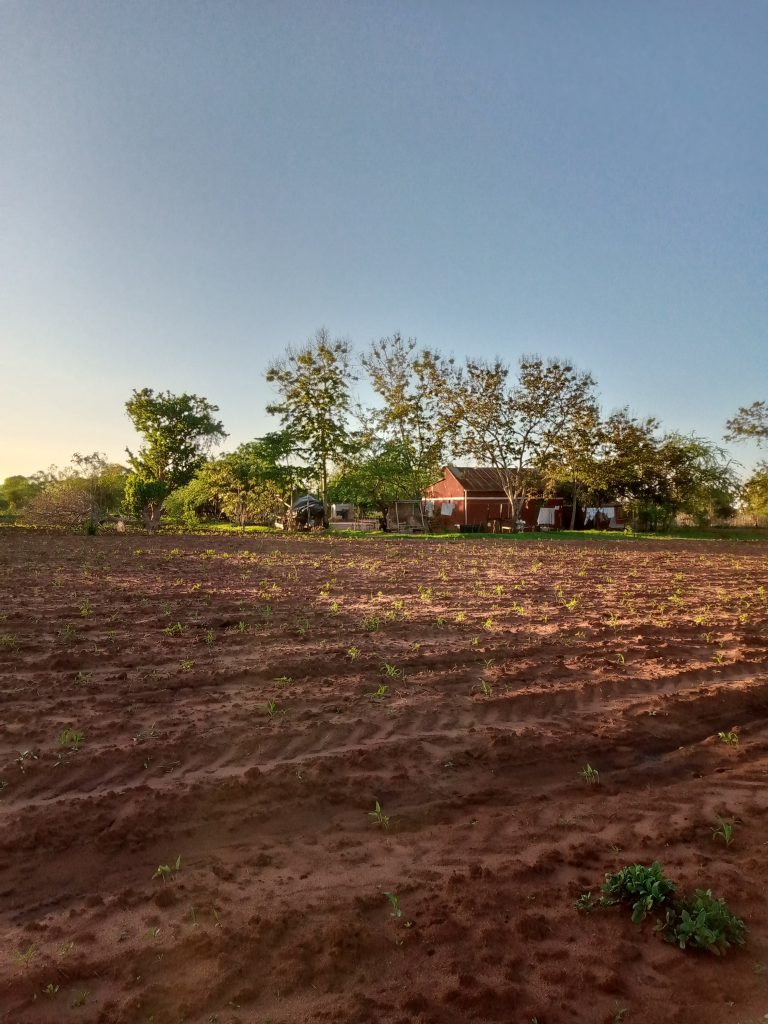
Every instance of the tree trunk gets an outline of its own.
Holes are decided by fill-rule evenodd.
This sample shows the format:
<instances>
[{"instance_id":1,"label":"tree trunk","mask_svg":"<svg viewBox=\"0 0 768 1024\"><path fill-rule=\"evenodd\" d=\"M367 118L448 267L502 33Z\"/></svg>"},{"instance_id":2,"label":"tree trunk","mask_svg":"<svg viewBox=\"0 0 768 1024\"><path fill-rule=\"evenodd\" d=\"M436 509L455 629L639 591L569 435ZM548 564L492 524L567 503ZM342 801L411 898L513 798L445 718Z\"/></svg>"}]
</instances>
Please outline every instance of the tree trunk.
<instances>
[{"instance_id":1,"label":"tree trunk","mask_svg":"<svg viewBox=\"0 0 768 1024\"><path fill-rule=\"evenodd\" d=\"M572 507L570 527L571 532L575 529L577 503L577 494L578 494L576 481L573 481L572 503Z\"/></svg>"},{"instance_id":2,"label":"tree trunk","mask_svg":"<svg viewBox=\"0 0 768 1024\"><path fill-rule=\"evenodd\" d=\"M143 517L145 526L150 532L154 532L159 526L163 508L162 503L157 504L153 503L146 507L143 511Z\"/></svg>"}]
</instances>

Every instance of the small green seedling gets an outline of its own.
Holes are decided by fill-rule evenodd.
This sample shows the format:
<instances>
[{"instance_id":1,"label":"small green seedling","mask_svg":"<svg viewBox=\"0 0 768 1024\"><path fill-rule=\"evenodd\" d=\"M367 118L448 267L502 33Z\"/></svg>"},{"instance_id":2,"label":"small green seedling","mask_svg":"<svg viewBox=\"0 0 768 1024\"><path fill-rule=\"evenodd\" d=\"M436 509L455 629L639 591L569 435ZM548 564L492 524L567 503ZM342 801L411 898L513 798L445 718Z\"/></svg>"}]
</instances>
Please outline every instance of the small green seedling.
<instances>
[{"instance_id":1,"label":"small green seedling","mask_svg":"<svg viewBox=\"0 0 768 1024\"><path fill-rule=\"evenodd\" d=\"M76 996L72 1003L72 1008L78 1008L87 1005L89 996L88 990L81 990Z\"/></svg>"},{"instance_id":2,"label":"small green seedling","mask_svg":"<svg viewBox=\"0 0 768 1024\"><path fill-rule=\"evenodd\" d=\"M724 820L721 816L717 815L718 826L712 827L712 839L722 839L726 846L730 846L733 841L735 826L732 821Z\"/></svg>"},{"instance_id":3,"label":"small green seedling","mask_svg":"<svg viewBox=\"0 0 768 1024\"><path fill-rule=\"evenodd\" d=\"M24 950L16 952L16 960L19 964L24 965L28 964L30 960L36 951L37 946L33 943Z\"/></svg>"},{"instance_id":4,"label":"small green seedling","mask_svg":"<svg viewBox=\"0 0 768 1024\"><path fill-rule=\"evenodd\" d=\"M588 783L592 785L599 784L599 771L593 767L588 763L580 772L581 777Z\"/></svg>"},{"instance_id":5,"label":"small green seedling","mask_svg":"<svg viewBox=\"0 0 768 1024\"><path fill-rule=\"evenodd\" d=\"M359 648L355 646L351 646L347 651L347 657L352 661L359 657L361 652Z\"/></svg>"},{"instance_id":6,"label":"small green seedling","mask_svg":"<svg viewBox=\"0 0 768 1024\"><path fill-rule=\"evenodd\" d=\"M398 678L401 674L401 670L394 665L389 663L384 663L382 670L388 678Z\"/></svg>"},{"instance_id":7,"label":"small green seedling","mask_svg":"<svg viewBox=\"0 0 768 1024\"><path fill-rule=\"evenodd\" d=\"M84 732L72 729L66 729L61 732L58 738L59 747L73 751L77 751L84 739Z\"/></svg>"},{"instance_id":8,"label":"small green seedling","mask_svg":"<svg viewBox=\"0 0 768 1024\"><path fill-rule=\"evenodd\" d=\"M369 694L370 698L374 700L383 700L387 696L389 689L388 685L384 684L380 684L377 690Z\"/></svg>"},{"instance_id":9,"label":"small green seedling","mask_svg":"<svg viewBox=\"0 0 768 1024\"><path fill-rule=\"evenodd\" d=\"M55 996L59 990L59 984L49 983L42 991L46 996L51 997Z\"/></svg>"},{"instance_id":10,"label":"small green seedling","mask_svg":"<svg viewBox=\"0 0 768 1024\"><path fill-rule=\"evenodd\" d=\"M729 731L722 731L718 732L718 737L721 742L728 745L737 745L739 742L739 735L734 729Z\"/></svg>"},{"instance_id":11,"label":"small green seedling","mask_svg":"<svg viewBox=\"0 0 768 1024\"><path fill-rule=\"evenodd\" d=\"M368 812L368 815L374 819L374 823L388 829L390 820L389 816L385 815L378 800L376 800L374 810Z\"/></svg>"},{"instance_id":12,"label":"small green seedling","mask_svg":"<svg viewBox=\"0 0 768 1024\"><path fill-rule=\"evenodd\" d=\"M391 892L386 892L385 895L388 899L391 906L391 916L399 920L402 916L402 910L399 905L399 900L395 893Z\"/></svg>"},{"instance_id":13,"label":"small green seedling","mask_svg":"<svg viewBox=\"0 0 768 1024\"><path fill-rule=\"evenodd\" d=\"M595 906L593 895L590 891L581 894L575 902L575 907L579 912L587 914L593 910Z\"/></svg>"},{"instance_id":14,"label":"small green seedling","mask_svg":"<svg viewBox=\"0 0 768 1024\"><path fill-rule=\"evenodd\" d=\"M179 855L174 863L170 865L169 864L159 865L158 867L152 876L152 879L159 878L165 879L170 877L179 872L181 867L181 855Z\"/></svg>"}]
</instances>

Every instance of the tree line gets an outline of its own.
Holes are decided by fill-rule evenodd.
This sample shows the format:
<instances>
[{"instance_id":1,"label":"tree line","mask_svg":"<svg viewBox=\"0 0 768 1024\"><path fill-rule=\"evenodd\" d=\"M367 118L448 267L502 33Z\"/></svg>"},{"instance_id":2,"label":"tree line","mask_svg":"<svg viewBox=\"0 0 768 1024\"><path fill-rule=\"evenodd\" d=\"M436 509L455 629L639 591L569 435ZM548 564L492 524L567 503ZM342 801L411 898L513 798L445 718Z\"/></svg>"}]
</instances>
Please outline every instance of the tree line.
<instances>
[{"instance_id":1,"label":"tree line","mask_svg":"<svg viewBox=\"0 0 768 1024\"><path fill-rule=\"evenodd\" d=\"M215 405L197 395L135 390L125 404L126 412L142 440L136 452L126 449L127 465L115 465L99 453L75 457L69 469L8 478L0 487L0 510L25 513L31 521L95 527L107 514L126 514L155 529L165 514L193 526L202 519L225 517L235 523L270 522L300 493L313 490L324 503L347 501L364 511L382 513L394 499L418 498L447 463L460 461L496 468L510 504L517 512L529 497L555 494L567 498L574 526L577 506L623 501L646 528L665 526L680 513L700 524L732 515L737 502L756 515L768 515L768 463L763 462L743 485L723 448L713 440L664 428L654 416L636 416L627 408L604 413L594 377L566 360L524 356L515 363L470 357L461 362L398 334L382 338L357 356L349 342L321 329L304 345L289 348L265 370L276 397L266 410L279 421L279 428L228 453L213 455L227 436ZM760 401L739 410L727 424L725 440L768 442L768 403ZM359 382L375 397L367 406L355 396Z\"/></svg>"}]
</instances>

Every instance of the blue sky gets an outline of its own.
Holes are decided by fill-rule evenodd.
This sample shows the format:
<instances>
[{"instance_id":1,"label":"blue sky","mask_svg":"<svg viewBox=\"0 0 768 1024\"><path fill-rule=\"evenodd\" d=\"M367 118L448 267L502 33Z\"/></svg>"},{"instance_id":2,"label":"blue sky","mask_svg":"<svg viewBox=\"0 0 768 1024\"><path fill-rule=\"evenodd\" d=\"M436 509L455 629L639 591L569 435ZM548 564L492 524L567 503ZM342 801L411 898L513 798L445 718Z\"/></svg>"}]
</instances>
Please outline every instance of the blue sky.
<instances>
[{"instance_id":1,"label":"blue sky","mask_svg":"<svg viewBox=\"0 0 768 1024\"><path fill-rule=\"evenodd\" d=\"M768 60L768 4L746 0L507 2L310 2L2 0L0 21L0 476L67 462L72 452L102 450L116 460L135 439L122 407L134 386L196 392L219 404L231 447L276 425L262 410L272 396L262 377L267 362L323 325L360 347L396 330L452 354L567 356L597 377L606 410L621 406L660 417L665 426L718 438L737 406L768 397ZM750 464L755 449L738 447L737 456Z\"/></svg>"}]
</instances>

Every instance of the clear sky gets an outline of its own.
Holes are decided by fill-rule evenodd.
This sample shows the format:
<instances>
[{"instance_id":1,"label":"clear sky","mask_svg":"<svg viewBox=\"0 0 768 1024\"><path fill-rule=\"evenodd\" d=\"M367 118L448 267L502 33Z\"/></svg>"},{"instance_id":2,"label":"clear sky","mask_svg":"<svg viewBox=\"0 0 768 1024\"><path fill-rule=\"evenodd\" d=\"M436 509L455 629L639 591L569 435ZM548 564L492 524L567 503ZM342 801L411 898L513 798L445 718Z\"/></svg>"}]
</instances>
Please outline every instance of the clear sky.
<instances>
[{"instance_id":1,"label":"clear sky","mask_svg":"<svg viewBox=\"0 0 768 1024\"><path fill-rule=\"evenodd\" d=\"M360 346L396 330L447 352L516 358L526 351L568 357L597 377L606 409L628 404L639 414L657 414L666 426L720 439L729 414L768 393L768 5L762 0L483 0L371 0L206 0L0 0L0 476L66 463L73 451L101 450L117 460L135 439L122 407L134 386L196 392L219 404L231 447L277 425L263 410L271 395L261 376L268 361L322 326ZM755 450L733 449L749 464Z\"/></svg>"}]
</instances>

